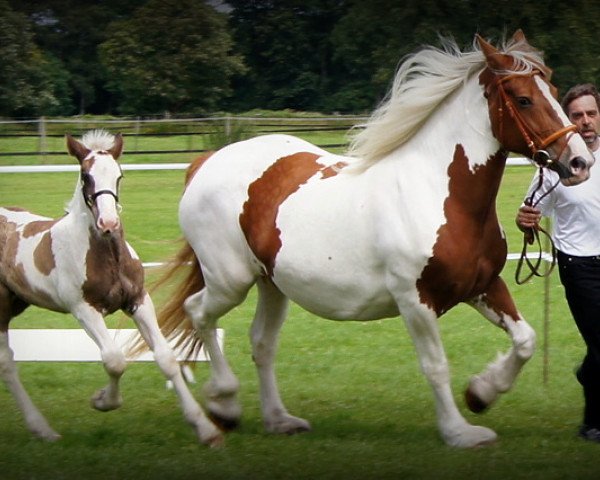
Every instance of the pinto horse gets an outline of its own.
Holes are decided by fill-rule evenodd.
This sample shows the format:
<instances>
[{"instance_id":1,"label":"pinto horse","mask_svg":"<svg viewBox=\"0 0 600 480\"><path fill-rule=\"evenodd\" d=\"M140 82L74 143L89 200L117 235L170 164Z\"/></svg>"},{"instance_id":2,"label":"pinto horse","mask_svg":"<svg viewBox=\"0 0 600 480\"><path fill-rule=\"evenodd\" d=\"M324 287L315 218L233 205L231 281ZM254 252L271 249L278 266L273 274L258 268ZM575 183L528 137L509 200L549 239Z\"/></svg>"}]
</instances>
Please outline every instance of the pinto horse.
<instances>
[{"instance_id":1,"label":"pinto horse","mask_svg":"<svg viewBox=\"0 0 600 480\"><path fill-rule=\"evenodd\" d=\"M258 302L250 333L253 359L258 372L262 413L267 431L287 434L311 429L308 422L287 412L275 382L274 361L279 331L286 316L289 298L315 315L330 319L367 321L401 315L414 342L420 366L433 391L440 435L449 446L470 447L495 441L496 434L488 428L469 424L457 407L450 386L448 364L437 327L438 318L460 302L467 303L510 336L512 347L470 381L465 398L471 410L482 411L509 389L535 348L535 333L519 313L500 274L506 260L507 246L494 206L509 150L524 155L558 172L564 184L574 185L587 179L594 159L561 109L540 52L531 47L520 30L498 48L476 35L471 51L462 52L451 40L444 40L443 48L427 47L408 57L400 67L389 95L353 141L348 155L335 155L291 135L267 135L228 145L197 164L180 202L179 219L186 241L178 260L180 265L194 265L159 318L162 332L168 337L185 334L191 342L202 342L210 354L212 373L204 389L208 413L228 427L237 425L242 413L237 398L239 383L218 346L215 334L217 319L242 302L253 285L257 284Z\"/></svg>"},{"instance_id":2,"label":"pinto horse","mask_svg":"<svg viewBox=\"0 0 600 480\"><path fill-rule=\"evenodd\" d=\"M182 376L173 352L159 329L152 300L144 288L144 275L141 263L135 252L125 240L123 228L119 217L118 190L122 172L117 160L122 152L123 140L121 135L114 136L102 130L95 130L85 134L80 142L67 134L67 151L80 162L80 174L74 195L63 217L55 220L39 216L17 208L0 208L0 374L23 414L28 428L36 436L52 442L60 437L32 402L19 379L9 342L8 322L30 305L74 315L99 348L110 383L91 397L92 405L99 411L118 409L122 402L118 381L126 368L126 358L109 334L103 317L120 309L134 320L144 340L153 351L158 365L177 393L185 418L195 430L201 442L216 446L222 439L222 433L206 416L190 392Z\"/></svg>"}]
</instances>

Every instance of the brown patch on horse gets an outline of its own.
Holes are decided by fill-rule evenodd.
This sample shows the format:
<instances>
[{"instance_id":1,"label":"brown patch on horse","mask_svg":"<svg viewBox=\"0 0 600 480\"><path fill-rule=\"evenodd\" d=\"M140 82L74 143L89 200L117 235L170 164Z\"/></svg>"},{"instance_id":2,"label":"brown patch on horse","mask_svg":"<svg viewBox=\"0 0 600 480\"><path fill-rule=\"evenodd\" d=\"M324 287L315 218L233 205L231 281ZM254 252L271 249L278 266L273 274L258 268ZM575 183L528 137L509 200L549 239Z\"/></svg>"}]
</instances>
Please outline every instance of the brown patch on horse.
<instances>
[{"instance_id":1,"label":"brown patch on horse","mask_svg":"<svg viewBox=\"0 0 600 480\"><path fill-rule=\"evenodd\" d=\"M318 172L322 171L322 179L330 178L338 173L334 167L325 167L317 162L319 155L307 152L299 152L279 159L263 172L262 176L249 185L248 192L248 200L244 203L243 210L238 219L249 246L256 256L264 265L268 276L272 276L276 257L281 247L280 232L276 225L278 210L282 203ZM341 167L341 162L337 166Z\"/></svg>"},{"instance_id":2,"label":"brown patch on horse","mask_svg":"<svg viewBox=\"0 0 600 480\"><path fill-rule=\"evenodd\" d=\"M144 283L144 272L140 260L133 258L124 240L122 230L108 237L99 236L94 229L90 227L90 245L86 258L86 280L82 286L83 296L87 303L104 315L109 314L121 309L130 313L140 304L145 294Z\"/></svg>"},{"instance_id":3,"label":"brown patch on horse","mask_svg":"<svg viewBox=\"0 0 600 480\"><path fill-rule=\"evenodd\" d=\"M499 152L488 160L487 164L478 166L472 172L469 166L469 162L462 145L456 144L453 161L448 167L449 185L449 194L444 203L444 215L447 221L438 230L437 240L433 248L433 253L417 281L417 286L421 302L431 307L439 316L460 302L465 301L486 292L491 283L497 278L506 261L507 247L497 216L495 201L505 163L506 156L505 152Z\"/></svg>"},{"instance_id":4,"label":"brown patch on horse","mask_svg":"<svg viewBox=\"0 0 600 480\"><path fill-rule=\"evenodd\" d=\"M58 220L41 220L37 221L33 221L26 224L23 230L23 238L28 238L50 229L53 225L57 223Z\"/></svg>"},{"instance_id":5,"label":"brown patch on horse","mask_svg":"<svg viewBox=\"0 0 600 480\"><path fill-rule=\"evenodd\" d=\"M51 232L47 231L43 236L39 243L34 250L34 263L39 272L47 276L56 266L54 255L52 249L52 239Z\"/></svg>"},{"instance_id":6,"label":"brown patch on horse","mask_svg":"<svg viewBox=\"0 0 600 480\"><path fill-rule=\"evenodd\" d=\"M185 179L185 187L187 187L197 172L204 163L212 156L214 152L210 151L203 154L194 159L190 164L186 170Z\"/></svg>"},{"instance_id":7,"label":"brown patch on horse","mask_svg":"<svg viewBox=\"0 0 600 480\"><path fill-rule=\"evenodd\" d=\"M338 174L343 168L347 166L346 162L341 161L334 164L324 168L321 171L322 175L322 179L325 179L330 178Z\"/></svg>"}]
</instances>

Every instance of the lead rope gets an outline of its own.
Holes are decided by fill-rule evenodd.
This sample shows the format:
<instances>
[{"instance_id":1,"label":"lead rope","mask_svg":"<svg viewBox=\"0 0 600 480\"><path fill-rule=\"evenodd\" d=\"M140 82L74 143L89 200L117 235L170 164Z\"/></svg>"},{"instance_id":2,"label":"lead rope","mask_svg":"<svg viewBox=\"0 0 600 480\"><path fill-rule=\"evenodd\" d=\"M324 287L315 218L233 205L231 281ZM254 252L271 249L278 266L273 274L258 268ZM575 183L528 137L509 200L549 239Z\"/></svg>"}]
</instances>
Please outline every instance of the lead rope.
<instances>
[{"instance_id":1,"label":"lead rope","mask_svg":"<svg viewBox=\"0 0 600 480\"><path fill-rule=\"evenodd\" d=\"M523 245L520 257L519 257L515 274L515 280L518 285L522 285L533 277L544 277L550 275L554 268L556 263L556 249L553 241L550 235L545 229L538 225L537 227L531 227L524 232ZM531 206L535 207L541 200L552 192L560 183L560 179L547 191L534 202L534 197L537 191L541 188L543 181L543 168L540 166L538 184L529 197L525 198L525 205ZM543 250L540 233L546 236L550 244L552 258L550 267L543 272L541 270L541 266L543 258ZM527 255L528 245L533 245L537 245L538 253L536 261L532 262ZM527 265L530 271L525 277L521 276L524 263Z\"/></svg>"}]
</instances>

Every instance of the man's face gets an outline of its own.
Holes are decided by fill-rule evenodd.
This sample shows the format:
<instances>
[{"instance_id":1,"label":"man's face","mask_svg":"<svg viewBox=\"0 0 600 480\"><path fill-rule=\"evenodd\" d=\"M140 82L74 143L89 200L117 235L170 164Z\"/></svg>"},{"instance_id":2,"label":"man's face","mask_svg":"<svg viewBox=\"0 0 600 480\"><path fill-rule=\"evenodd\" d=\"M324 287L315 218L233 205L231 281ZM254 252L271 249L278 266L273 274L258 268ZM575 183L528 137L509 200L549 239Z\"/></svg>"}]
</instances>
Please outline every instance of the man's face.
<instances>
[{"instance_id":1,"label":"man's face","mask_svg":"<svg viewBox=\"0 0 600 480\"><path fill-rule=\"evenodd\" d=\"M568 117L578 128L579 132L590 149L596 149L600 144L598 137L598 133L600 130L600 115L595 98L591 95L584 95L572 101L568 106Z\"/></svg>"}]
</instances>

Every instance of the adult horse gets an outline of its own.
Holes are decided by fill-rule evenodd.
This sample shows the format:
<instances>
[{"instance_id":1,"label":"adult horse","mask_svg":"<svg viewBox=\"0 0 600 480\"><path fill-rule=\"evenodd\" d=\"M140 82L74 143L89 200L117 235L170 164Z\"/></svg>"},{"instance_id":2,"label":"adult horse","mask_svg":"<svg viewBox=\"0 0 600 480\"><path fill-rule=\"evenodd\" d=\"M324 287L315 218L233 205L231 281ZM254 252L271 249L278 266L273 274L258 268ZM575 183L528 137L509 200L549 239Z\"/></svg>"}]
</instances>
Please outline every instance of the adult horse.
<instances>
[{"instance_id":1,"label":"adult horse","mask_svg":"<svg viewBox=\"0 0 600 480\"><path fill-rule=\"evenodd\" d=\"M56 220L36 215L18 208L0 208L0 375L13 395L30 431L38 437L51 441L60 438L33 403L21 383L9 344L9 321L31 304L55 311L73 314L100 349L104 367L109 377L109 383L92 397L92 406L102 412L118 408L122 402L118 383L126 367L126 357L109 334L103 317L120 309L134 320L143 338L152 350L160 369L173 384L186 419L194 429L201 442L213 445L221 442L222 434L206 416L190 392L180 372L175 356L158 327L153 303L145 289L143 268L135 252L125 240L123 228L119 218L118 189L122 171L117 161L123 149L123 137L98 130L86 133L80 142L67 134L67 150L80 162L80 174L73 197L64 216Z\"/></svg>"},{"instance_id":2,"label":"adult horse","mask_svg":"<svg viewBox=\"0 0 600 480\"><path fill-rule=\"evenodd\" d=\"M389 96L355 138L349 156L333 155L303 140L287 135L266 135L226 146L199 164L180 201L179 218L187 242L178 259L180 266L197 256L192 271L158 319L167 337L189 329L189 341L202 341L210 353L212 374L205 387L208 412L226 424L236 425L242 413L236 397L239 385L215 339L216 320L244 300L251 286L258 285L258 303L250 334L253 357L259 376L262 413L268 432L291 433L310 429L309 422L288 413L279 395L274 370L276 343L290 299L316 315L335 320L370 320L402 315L416 347L420 365L433 390L439 429L446 444L466 448L493 441L497 435L488 428L470 425L457 409L450 387L448 364L437 327L437 318L461 301L472 306L512 338L512 348L471 381L466 394L469 407L480 412L511 387L520 369L534 352L535 334L518 311L500 275L508 249L496 214L495 201L509 151L532 157L541 164L557 170L566 185L586 181L594 159L560 107L544 60L519 31L499 50L477 35L472 51L462 52L451 42L444 42L444 49L424 48L406 59L400 67Z\"/></svg>"}]
</instances>

